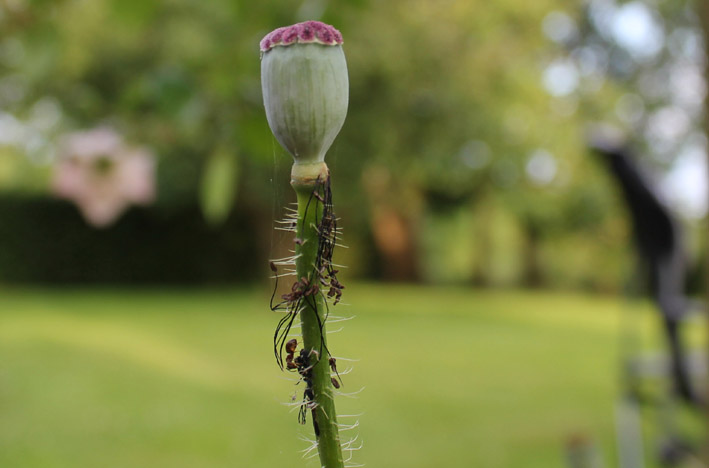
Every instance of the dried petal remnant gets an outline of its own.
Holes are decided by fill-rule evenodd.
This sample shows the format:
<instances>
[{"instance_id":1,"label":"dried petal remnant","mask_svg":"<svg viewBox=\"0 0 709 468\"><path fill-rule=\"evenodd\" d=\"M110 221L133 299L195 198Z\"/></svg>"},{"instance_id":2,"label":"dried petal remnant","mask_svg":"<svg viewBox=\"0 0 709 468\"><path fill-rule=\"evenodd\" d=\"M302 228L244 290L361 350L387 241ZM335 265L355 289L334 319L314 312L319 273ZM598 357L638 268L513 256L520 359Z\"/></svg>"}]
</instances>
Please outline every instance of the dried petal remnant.
<instances>
[{"instance_id":1,"label":"dried petal remnant","mask_svg":"<svg viewBox=\"0 0 709 468\"><path fill-rule=\"evenodd\" d=\"M265 36L260 43L260 48L262 52L266 52L272 48L278 46L288 46L297 43L317 43L325 45L335 45L342 44L343 41L341 33L334 27L318 21L307 21L302 23L298 23L290 26L278 28Z\"/></svg>"}]
</instances>

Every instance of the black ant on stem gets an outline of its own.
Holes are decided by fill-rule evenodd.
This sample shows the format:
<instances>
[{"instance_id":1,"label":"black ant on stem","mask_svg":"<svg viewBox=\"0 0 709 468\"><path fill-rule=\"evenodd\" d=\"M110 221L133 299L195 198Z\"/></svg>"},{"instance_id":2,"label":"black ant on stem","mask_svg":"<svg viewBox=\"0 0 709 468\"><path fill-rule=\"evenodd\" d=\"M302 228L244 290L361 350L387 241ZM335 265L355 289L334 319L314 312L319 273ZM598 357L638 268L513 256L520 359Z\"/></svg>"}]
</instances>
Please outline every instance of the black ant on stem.
<instances>
[{"instance_id":1,"label":"black ant on stem","mask_svg":"<svg viewBox=\"0 0 709 468\"><path fill-rule=\"evenodd\" d=\"M297 370L297 371L306 385L303 396L303 400L300 406L298 418L298 423L305 425L307 418L307 409L311 410L315 435L319 437L319 427L317 423L315 398L312 379L312 369L314 365L310 363L310 357L313 353L317 356L317 351L313 350L309 352L303 348L300 352L298 356L294 356L297 345L297 340L291 338L286 345L286 350L288 353L286 360L288 370Z\"/></svg>"},{"instance_id":2,"label":"black ant on stem","mask_svg":"<svg viewBox=\"0 0 709 468\"><path fill-rule=\"evenodd\" d=\"M276 280L270 303L272 311L285 311L286 313L278 322L274 335L274 353L280 368L298 372L306 386L299 412L298 421L302 424L306 423L307 409L311 410L315 435L320 436L316 416L317 405L314 392L312 370L324 352L327 353L329 366L336 377L331 376L331 383L337 390L342 386L342 380L337 370L336 361L325 344L324 333L324 323L329 315L329 300L334 306L340 302L344 286L337 278L338 270L333 267L332 258L337 238L337 219L333 213L332 196L329 177L324 180L319 180L308 201L303 218L303 222L309 218L307 214L313 204L317 210L319 203L322 207L322 215L318 209L315 221L315 228L317 232L317 253L313 268L309 274L296 279L287 293L281 295L281 302L274 305L274 301L278 287L278 268L274 262L269 263ZM296 354L298 343L296 339L287 339L296 318L304 310L310 310L315 314L320 331L320 351L302 349ZM294 243L301 247L305 241L296 237ZM325 306L324 315L320 309ZM285 362L283 358L284 350L286 355Z\"/></svg>"},{"instance_id":3,"label":"black ant on stem","mask_svg":"<svg viewBox=\"0 0 709 468\"><path fill-rule=\"evenodd\" d=\"M276 281L271 299L271 310L284 310L287 314L279 321L274 334L274 354L279 365L283 370L284 364L282 356L288 335L295 321L296 316L307 306L315 313L320 330L321 347L320 352L326 351L330 355L323 336L324 323L329 315L328 299L335 305L340 302L344 285L338 281L337 276L338 270L334 269L332 263L332 257L337 234L337 221L332 208L332 195L329 176L324 181L320 180L314 189L306 206L306 214L303 218L303 222L308 218L307 213L314 198L316 204L322 204L322 216L316 218L316 227L318 235L318 249L314 267L309 276L302 276L294 282L289 292L281 296L282 301L274 306L274 300L278 286L278 268L274 262L269 263L271 270L275 275ZM324 298L325 311L324 318L320 317L318 295ZM299 238L295 238L295 244L302 245L304 241Z\"/></svg>"},{"instance_id":4,"label":"black ant on stem","mask_svg":"<svg viewBox=\"0 0 709 468\"><path fill-rule=\"evenodd\" d=\"M312 363L310 357L314 355L319 360L319 353L314 350L307 351L305 348L301 349L299 355L295 355L298 344L297 339L291 339L286 343L285 348L287 353L286 362L286 369L293 371L297 371L306 385L303 396L303 400L300 407L298 418L299 424L305 424L307 419L307 410L310 409L312 415L314 428L316 436L320 435L316 417L316 405L312 377L312 370L315 363ZM335 357L329 357L329 363L330 369L337 375L337 379L331 376L331 382L336 389L340 388L342 380L337 370Z\"/></svg>"}]
</instances>

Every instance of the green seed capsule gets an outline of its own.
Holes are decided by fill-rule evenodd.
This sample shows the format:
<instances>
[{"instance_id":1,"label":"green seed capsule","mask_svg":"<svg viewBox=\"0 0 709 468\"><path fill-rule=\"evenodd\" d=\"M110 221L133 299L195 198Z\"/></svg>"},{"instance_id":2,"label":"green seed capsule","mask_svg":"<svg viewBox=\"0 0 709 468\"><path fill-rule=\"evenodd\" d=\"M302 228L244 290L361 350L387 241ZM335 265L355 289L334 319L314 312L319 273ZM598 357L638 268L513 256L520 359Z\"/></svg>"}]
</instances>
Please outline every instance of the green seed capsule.
<instances>
[{"instance_id":1,"label":"green seed capsule","mask_svg":"<svg viewBox=\"0 0 709 468\"><path fill-rule=\"evenodd\" d=\"M274 135L281 145L294 157L296 165L322 163L326 153L343 125L347 113L349 88L346 60L341 46L342 38L338 31L332 27L319 22L309 21L273 31L261 41L262 58L261 67L262 89L268 123Z\"/></svg>"}]
</instances>

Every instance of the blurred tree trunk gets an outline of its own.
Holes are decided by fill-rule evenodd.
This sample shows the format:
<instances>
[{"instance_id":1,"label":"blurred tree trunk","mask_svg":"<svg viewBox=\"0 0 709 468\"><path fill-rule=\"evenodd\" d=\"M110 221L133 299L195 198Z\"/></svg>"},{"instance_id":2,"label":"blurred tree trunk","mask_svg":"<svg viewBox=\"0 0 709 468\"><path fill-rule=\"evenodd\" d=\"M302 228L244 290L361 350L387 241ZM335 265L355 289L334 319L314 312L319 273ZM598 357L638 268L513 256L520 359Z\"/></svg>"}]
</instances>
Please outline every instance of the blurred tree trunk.
<instances>
[{"instance_id":1,"label":"blurred tree trunk","mask_svg":"<svg viewBox=\"0 0 709 468\"><path fill-rule=\"evenodd\" d=\"M389 206L372 206L371 227L374 239L380 258L381 266L384 279L398 281L416 281L420 280L416 230L416 221L407 218L401 213Z\"/></svg>"},{"instance_id":2,"label":"blurred tree trunk","mask_svg":"<svg viewBox=\"0 0 709 468\"><path fill-rule=\"evenodd\" d=\"M523 272L523 277L524 285L531 288L540 288L544 283L544 276L542 270L540 258L541 230L534 221L521 223L525 234L525 240Z\"/></svg>"},{"instance_id":3,"label":"blurred tree trunk","mask_svg":"<svg viewBox=\"0 0 709 468\"><path fill-rule=\"evenodd\" d=\"M705 60L705 82L709 83L709 0L697 0L698 8L698 13L704 33L705 45L705 53L707 57ZM709 342L709 255L705 255L705 261L707 265L705 277L705 288L707 303L706 311L707 317L707 338ZM709 135L709 95L705 95L705 100L704 125L706 135ZM703 454L705 464L709 467L709 428L705 436L705 440ZM709 405L706 405L706 419L708 425L709 423ZM709 153L708 156L707 173L706 175L709 179ZM706 393L706 401L709 401L709 384ZM706 228L709 229L709 223L705 217ZM706 353L709 362L709 348ZM708 234L705 239L709 238Z\"/></svg>"},{"instance_id":4,"label":"blurred tree trunk","mask_svg":"<svg viewBox=\"0 0 709 468\"><path fill-rule=\"evenodd\" d=\"M491 257L492 247L491 230L489 227L493 222L494 208L493 204L489 202L487 198L482 197L482 202L478 203L474 213L476 220L475 228L473 234L475 238L473 269L471 280L474 286L484 288L491 285L490 268L492 261Z\"/></svg>"},{"instance_id":5,"label":"blurred tree trunk","mask_svg":"<svg viewBox=\"0 0 709 468\"><path fill-rule=\"evenodd\" d=\"M416 282L420 280L420 264L418 252L418 229L421 216L421 204L418 194L412 191L411 187L405 188L397 187L393 176L386 167L376 166L370 168L363 173L363 182L368 195L370 218L370 226L378 256L382 275L385 280Z\"/></svg>"}]
</instances>

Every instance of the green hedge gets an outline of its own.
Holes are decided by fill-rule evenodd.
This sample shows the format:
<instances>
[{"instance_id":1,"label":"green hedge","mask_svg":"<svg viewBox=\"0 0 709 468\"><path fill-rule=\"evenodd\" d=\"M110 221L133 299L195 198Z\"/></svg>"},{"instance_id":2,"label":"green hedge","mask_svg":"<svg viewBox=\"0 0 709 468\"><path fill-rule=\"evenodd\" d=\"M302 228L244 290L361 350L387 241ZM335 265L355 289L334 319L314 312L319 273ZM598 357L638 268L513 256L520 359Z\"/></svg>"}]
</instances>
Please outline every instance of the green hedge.
<instances>
[{"instance_id":1,"label":"green hedge","mask_svg":"<svg viewBox=\"0 0 709 468\"><path fill-rule=\"evenodd\" d=\"M125 214L113 227L102 230L93 229L85 223L74 206L63 201L37 197L32 198L0 195L0 282L11 283L104 283L123 284L146 283L184 284L227 283L248 279L263 266L256 231L248 226L259 225L251 214L238 210L220 228L212 228L205 223L197 205L186 207L167 213L151 209L134 209Z\"/></svg>"}]
</instances>

